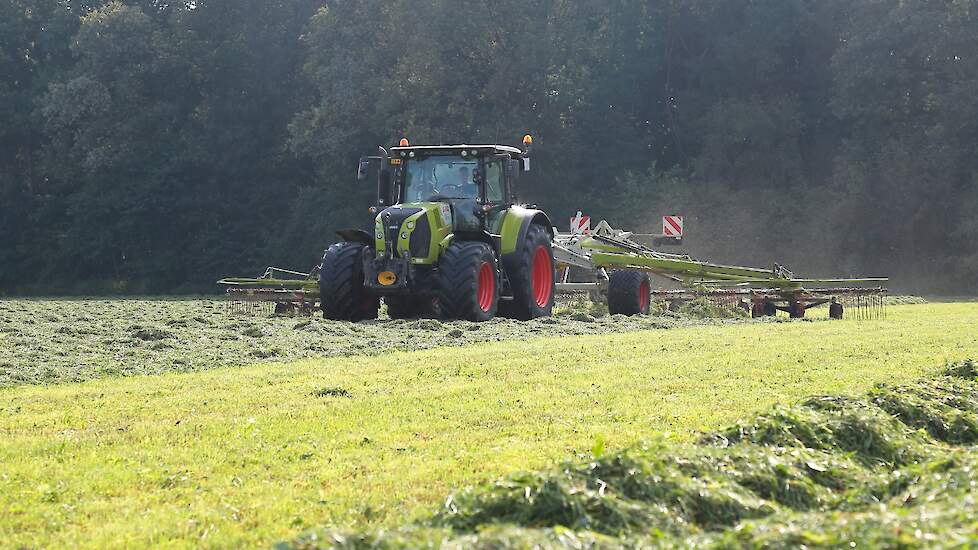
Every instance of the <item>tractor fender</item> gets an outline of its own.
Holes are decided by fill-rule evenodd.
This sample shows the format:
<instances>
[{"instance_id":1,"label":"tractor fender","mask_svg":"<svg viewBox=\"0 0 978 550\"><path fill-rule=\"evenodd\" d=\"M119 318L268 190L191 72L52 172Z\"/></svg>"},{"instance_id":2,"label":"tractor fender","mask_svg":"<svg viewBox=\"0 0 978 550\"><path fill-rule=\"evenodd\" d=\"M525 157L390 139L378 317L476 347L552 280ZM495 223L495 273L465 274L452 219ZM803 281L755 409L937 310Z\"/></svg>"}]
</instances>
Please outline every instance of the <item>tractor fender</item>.
<instances>
[{"instance_id":1,"label":"tractor fender","mask_svg":"<svg viewBox=\"0 0 978 550\"><path fill-rule=\"evenodd\" d=\"M485 231L480 232L458 232L450 233L443 238L438 244L439 252L439 257L453 243L457 241L474 241L486 243L498 256L500 248L500 243L498 238L496 238L491 234Z\"/></svg>"},{"instance_id":2,"label":"tractor fender","mask_svg":"<svg viewBox=\"0 0 978 550\"><path fill-rule=\"evenodd\" d=\"M483 242L490 246L493 250L498 251L497 244L491 234L485 231L481 231L479 232L455 232L453 235L453 240L470 241L474 241Z\"/></svg>"},{"instance_id":3,"label":"tractor fender","mask_svg":"<svg viewBox=\"0 0 978 550\"><path fill-rule=\"evenodd\" d=\"M503 221L501 232L501 253L503 265L508 272L518 266L520 245L525 239L531 225L542 225L553 240L553 225L547 214L540 210L530 209L519 206L513 206L508 211Z\"/></svg>"},{"instance_id":4,"label":"tractor fender","mask_svg":"<svg viewBox=\"0 0 978 550\"><path fill-rule=\"evenodd\" d=\"M372 247L374 243L374 237L370 234L363 230L357 229L344 229L336 231L336 232L344 241L361 243Z\"/></svg>"},{"instance_id":5,"label":"tractor fender","mask_svg":"<svg viewBox=\"0 0 978 550\"><path fill-rule=\"evenodd\" d=\"M441 258L441 253L445 251L453 242L455 237L454 233L449 233L438 243L439 253L438 257Z\"/></svg>"},{"instance_id":6,"label":"tractor fender","mask_svg":"<svg viewBox=\"0 0 978 550\"><path fill-rule=\"evenodd\" d=\"M516 252L519 247L519 243L525 239L530 226L534 224L543 226L553 239L553 225L548 216L542 210L530 209L519 206L513 206L508 211L503 221L501 231L501 252L503 256Z\"/></svg>"}]
</instances>

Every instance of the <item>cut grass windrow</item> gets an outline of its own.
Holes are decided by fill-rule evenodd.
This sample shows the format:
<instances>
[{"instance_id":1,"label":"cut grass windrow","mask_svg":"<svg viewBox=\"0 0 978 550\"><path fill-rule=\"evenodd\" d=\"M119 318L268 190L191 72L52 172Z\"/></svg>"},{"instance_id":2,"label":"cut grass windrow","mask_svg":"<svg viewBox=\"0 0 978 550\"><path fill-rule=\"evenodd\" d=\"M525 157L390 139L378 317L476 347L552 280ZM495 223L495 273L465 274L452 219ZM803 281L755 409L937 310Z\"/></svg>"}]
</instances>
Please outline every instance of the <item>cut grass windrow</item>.
<instances>
[{"instance_id":1,"label":"cut grass windrow","mask_svg":"<svg viewBox=\"0 0 978 550\"><path fill-rule=\"evenodd\" d=\"M764 547L963 547L978 544L978 518L974 517L978 488L978 370L970 360L949 367L941 376L901 386L880 385L863 398L817 395L791 407L780 407L704 438L696 445L640 445L622 452L576 459L549 470L520 474L450 495L436 512L413 526L397 530L354 533L312 532L281 547L400 548L434 547L471 548Z\"/></svg>"},{"instance_id":2,"label":"cut grass windrow","mask_svg":"<svg viewBox=\"0 0 978 550\"><path fill-rule=\"evenodd\" d=\"M197 371L259 362L282 362L301 358L373 355L399 351L461 346L479 342L524 339L546 335L555 336L617 333L722 322L667 312L652 317L591 316L583 304L570 304L576 311L563 306L556 317L523 322L499 318L487 323L443 322L434 319L378 320L353 323L323 320L320 315L297 317L235 313L219 300L0 300L0 387L33 384L60 384L110 377Z\"/></svg>"},{"instance_id":3,"label":"cut grass windrow","mask_svg":"<svg viewBox=\"0 0 978 550\"><path fill-rule=\"evenodd\" d=\"M0 387L37 384L61 384L110 377L197 371L260 362L284 362L306 358L375 355L399 351L462 346L480 342L519 340L536 337L619 333L700 325L739 323L745 319L704 303L693 303L673 313L658 303L655 316L609 316L600 304L594 304L581 295L561 300L555 309L556 317L523 322L499 318L487 323L443 322L434 319L376 320L354 323L327 321L317 315L296 317L233 311L222 300L23 300L0 300ZM811 310L811 318L826 318L827 309ZM787 319L779 318L752 322L779 322Z\"/></svg>"}]
</instances>

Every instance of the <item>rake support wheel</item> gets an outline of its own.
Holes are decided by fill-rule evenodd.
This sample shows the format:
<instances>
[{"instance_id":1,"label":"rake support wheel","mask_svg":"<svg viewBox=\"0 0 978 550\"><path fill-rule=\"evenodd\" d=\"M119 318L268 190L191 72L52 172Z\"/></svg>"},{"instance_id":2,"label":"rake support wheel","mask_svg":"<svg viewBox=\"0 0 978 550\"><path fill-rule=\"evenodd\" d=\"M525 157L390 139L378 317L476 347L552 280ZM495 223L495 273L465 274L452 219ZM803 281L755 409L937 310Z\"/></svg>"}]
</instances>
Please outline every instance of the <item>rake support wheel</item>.
<instances>
[{"instance_id":1,"label":"rake support wheel","mask_svg":"<svg viewBox=\"0 0 978 550\"><path fill-rule=\"evenodd\" d=\"M608 286L608 306L610 314L639 315L647 315L650 311L650 299L651 283L648 274L643 272L630 270L615 270L610 275Z\"/></svg>"},{"instance_id":2,"label":"rake support wheel","mask_svg":"<svg viewBox=\"0 0 978 550\"><path fill-rule=\"evenodd\" d=\"M838 302L833 301L829 307L829 317L832 319L843 319L844 313L844 308L842 304Z\"/></svg>"}]
</instances>

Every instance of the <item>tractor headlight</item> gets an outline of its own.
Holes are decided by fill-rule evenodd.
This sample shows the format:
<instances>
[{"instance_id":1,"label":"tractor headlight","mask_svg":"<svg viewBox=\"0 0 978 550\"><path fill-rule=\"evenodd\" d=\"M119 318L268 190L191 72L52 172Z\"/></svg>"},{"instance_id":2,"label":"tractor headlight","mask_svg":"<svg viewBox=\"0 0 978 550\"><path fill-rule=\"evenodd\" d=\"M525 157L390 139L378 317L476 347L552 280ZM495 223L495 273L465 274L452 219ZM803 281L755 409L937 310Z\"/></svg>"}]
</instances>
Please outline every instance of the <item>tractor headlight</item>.
<instances>
[{"instance_id":1,"label":"tractor headlight","mask_svg":"<svg viewBox=\"0 0 978 550\"><path fill-rule=\"evenodd\" d=\"M385 239L384 238L384 236L382 232L377 232L375 236L376 236L376 239L381 240Z\"/></svg>"},{"instance_id":2,"label":"tractor headlight","mask_svg":"<svg viewBox=\"0 0 978 550\"><path fill-rule=\"evenodd\" d=\"M408 234L406 232L402 232L401 235L401 239L406 239L408 238Z\"/></svg>"},{"instance_id":3,"label":"tractor headlight","mask_svg":"<svg viewBox=\"0 0 978 550\"><path fill-rule=\"evenodd\" d=\"M407 229L414 229L415 225L415 222L413 221L409 221L406 225Z\"/></svg>"}]
</instances>

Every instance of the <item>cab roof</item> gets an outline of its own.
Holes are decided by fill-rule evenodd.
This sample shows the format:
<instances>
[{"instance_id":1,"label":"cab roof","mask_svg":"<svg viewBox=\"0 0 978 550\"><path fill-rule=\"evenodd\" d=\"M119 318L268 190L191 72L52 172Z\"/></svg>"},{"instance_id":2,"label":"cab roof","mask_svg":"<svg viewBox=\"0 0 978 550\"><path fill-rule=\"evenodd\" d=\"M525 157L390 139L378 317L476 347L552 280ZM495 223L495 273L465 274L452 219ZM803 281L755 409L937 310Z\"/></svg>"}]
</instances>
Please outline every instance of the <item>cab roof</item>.
<instances>
[{"instance_id":1,"label":"cab roof","mask_svg":"<svg viewBox=\"0 0 978 550\"><path fill-rule=\"evenodd\" d=\"M456 155L460 154L462 150L476 150L483 154L487 153L506 154L516 158L522 155L523 151L515 147L503 145L470 145L462 144L460 145L431 145L396 147L391 148L391 153L410 152L429 154L449 154Z\"/></svg>"}]
</instances>

